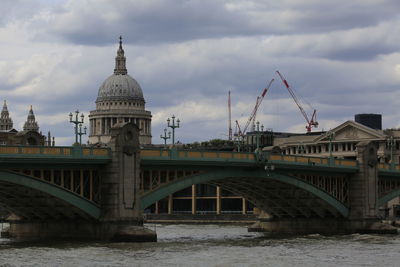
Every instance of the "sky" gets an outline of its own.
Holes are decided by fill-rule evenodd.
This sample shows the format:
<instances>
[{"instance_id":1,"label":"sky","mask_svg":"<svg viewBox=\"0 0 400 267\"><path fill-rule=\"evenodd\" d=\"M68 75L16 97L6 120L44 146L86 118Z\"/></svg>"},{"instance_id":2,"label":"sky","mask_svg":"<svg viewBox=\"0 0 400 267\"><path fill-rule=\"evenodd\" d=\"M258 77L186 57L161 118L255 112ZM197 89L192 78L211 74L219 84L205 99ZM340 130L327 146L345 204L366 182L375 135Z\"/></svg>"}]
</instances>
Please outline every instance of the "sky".
<instances>
[{"instance_id":1,"label":"sky","mask_svg":"<svg viewBox=\"0 0 400 267\"><path fill-rule=\"evenodd\" d=\"M146 102L146 110L151 110L153 143L163 143L160 138L168 117L174 115L181 120L180 128L176 129L176 139L183 143L228 138L228 91L231 91L233 129L235 120L243 127L252 111L257 99L271 79L275 79L257 113L257 119L264 127L278 131L305 132L306 122L295 103L274 71L279 70L285 77L301 101L307 114L317 109L318 130L329 130L361 113L382 113L384 128L400 127L400 115L398 111L400 97L400 0L338 0L334 1L304 0L259 1L243 0L70 0L2 0L0 7L0 100L6 100L15 128L21 131L31 104L42 132L50 132L56 137L56 145L71 145L74 141L74 130L67 114L78 109L86 115L85 122L89 125L87 116L94 108L99 86L113 71L119 36L122 34L128 72L141 86Z\"/></svg>"}]
</instances>

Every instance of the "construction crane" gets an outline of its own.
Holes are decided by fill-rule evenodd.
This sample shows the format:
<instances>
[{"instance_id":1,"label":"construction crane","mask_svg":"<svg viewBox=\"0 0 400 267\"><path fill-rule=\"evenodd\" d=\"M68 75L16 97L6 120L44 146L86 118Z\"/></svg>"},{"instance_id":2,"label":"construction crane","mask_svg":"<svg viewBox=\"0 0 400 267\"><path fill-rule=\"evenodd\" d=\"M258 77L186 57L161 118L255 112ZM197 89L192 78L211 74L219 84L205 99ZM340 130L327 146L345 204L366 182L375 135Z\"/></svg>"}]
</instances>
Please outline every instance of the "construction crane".
<instances>
[{"instance_id":1,"label":"construction crane","mask_svg":"<svg viewBox=\"0 0 400 267\"><path fill-rule=\"evenodd\" d=\"M289 93L292 97L294 101L300 110L307 123L308 124L304 127L307 129L307 133L310 133L312 128L313 127L317 128L318 127L318 123L316 120L316 109L315 109L310 106L313 110L313 112L310 120L307 114L304 110L299 100L290 86L287 81L279 71L276 71L276 72L279 76L286 87Z\"/></svg>"},{"instance_id":2,"label":"construction crane","mask_svg":"<svg viewBox=\"0 0 400 267\"><path fill-rule=\"evenodd\" d=\"M236 125L235 136L239 137L244 135L243 134L240 127L238 120L234 121L236 122Z\"/></svg>"},{"instance_id":3,"label":"construction crane","mask_svg":"<svg viewBox=\"0 0 400 267\"><path fill-rule=\"evenodd\" d=\"M229 90L228 95L228 112L229 116L228 129L228 140L231 141L232 139L232 133L231 116L231 93Z\"/></svg>"},{"instance_id":4,"label":"construction crane","mask_svg":"<svg viewBox=\"0 0 400 267\"><path fill-rule=\"evenodd\" d=\"M255 120L258 109L262 102L265 96L274 80L275 79L271 79L271 80L266 88L264 88L260 96L257 97L256 103L254 108L242 131L240 131L240 128L238 123L236 120L236 123L239 129L239 135L245 135L246 132L251 122L255 123Z\"/></svg>"}]
</instances>

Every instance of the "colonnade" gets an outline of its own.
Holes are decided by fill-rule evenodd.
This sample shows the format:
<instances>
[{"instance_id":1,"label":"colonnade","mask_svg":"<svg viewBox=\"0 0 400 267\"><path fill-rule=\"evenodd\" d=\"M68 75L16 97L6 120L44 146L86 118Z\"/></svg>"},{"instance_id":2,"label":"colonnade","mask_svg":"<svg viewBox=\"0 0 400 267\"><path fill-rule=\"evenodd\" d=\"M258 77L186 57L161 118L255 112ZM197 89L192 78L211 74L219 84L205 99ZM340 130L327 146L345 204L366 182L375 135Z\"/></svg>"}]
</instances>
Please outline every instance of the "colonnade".
<instances>
[{"instance_id":1,"label":"colonnade","mask_svg":"<svg viewBox=\"0 0 400 267\"><path fill-rule=\"evenodd\" d=\"M149 119L140 118L124 117L105 117L101 118L98 118L90 119L90 135L108 135L112 126L119 122L132 122L136 124L141 130L140 133L143 134L147 135L151 135L151 120Z\"/></svg>"}]
</instances>

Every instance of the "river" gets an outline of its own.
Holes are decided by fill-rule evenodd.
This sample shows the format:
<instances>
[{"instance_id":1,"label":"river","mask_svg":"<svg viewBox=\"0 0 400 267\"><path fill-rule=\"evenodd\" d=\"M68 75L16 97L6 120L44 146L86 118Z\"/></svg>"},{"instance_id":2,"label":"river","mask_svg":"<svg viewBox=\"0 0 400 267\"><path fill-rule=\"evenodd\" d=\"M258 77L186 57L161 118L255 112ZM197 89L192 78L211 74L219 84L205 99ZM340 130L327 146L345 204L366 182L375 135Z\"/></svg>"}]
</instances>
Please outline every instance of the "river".
<instances>
[{"instance_id":1,"label":"river","mask_svg":"<svg viewBox=\"0 0 400 267\"><path fill-rule=\"evenodd\" d=\"M148 228L157 230L159 242L155 243L40 243L34 244L16 243L6 239L0 239L0 266L149 266L153 267L164 266L305 266L400 266L400 235L361 235L333 236L327 237L318 235L314 235L286 238L267 238L259 233L248 233L246 227L242 226L220 225L159 225L149 224Z\"/></svg>"}]
</instances>

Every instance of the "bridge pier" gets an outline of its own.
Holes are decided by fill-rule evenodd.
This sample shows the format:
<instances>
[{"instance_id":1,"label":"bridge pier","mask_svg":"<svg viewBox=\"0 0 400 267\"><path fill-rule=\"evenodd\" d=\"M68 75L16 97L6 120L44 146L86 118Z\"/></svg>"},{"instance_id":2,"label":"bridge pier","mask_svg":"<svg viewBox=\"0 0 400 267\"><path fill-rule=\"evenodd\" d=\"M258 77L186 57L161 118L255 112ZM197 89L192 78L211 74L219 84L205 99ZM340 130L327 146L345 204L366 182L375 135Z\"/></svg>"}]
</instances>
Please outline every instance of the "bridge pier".
<instances>
[{"instance_id":1,"label":"bridge pier","mask_svg":"<svg viewBox=\"0 0 400 267\"><path fill-rule=\"evenodd\" d=\"M112 162L105 168L102 176L101 189L101 202L102 214L100 220L102 226L103 235L107 237L112 235L112 240L117 241L131 242L140 241L156 241L157 237L155 232L143 227L143 215L140 206L139 192L140 174L140 158L139 129L136 124L130 123L114 125L110 132L111 138L109 145L112 151Z\"/></svg>"},{"instance_id":2,"label":"bridge pier","mask_svg":"<svg viewBox=\"0 0 400 267\"><path fill-rule=\"evenodd\" d=\"M7 232L7 238L11 238L22 241L28 241L32 240L36 241L59 240L98 240L122 242L141 242L156 241L156 237L154 232L148 229L144 228L142 224L138 224L137 221L117 222L101 222L82 220L80 221L18 221L10 222L10 227Z\"/></svg>"},{"instance_id":3,"label":"bridge pier","mask_svg":"<svg viewBox=\"0 0 400 267\"><path fill-rule=\"evenodd\" d=\"M284 219L276 219L272 218L270 219L261 219L256 223L248 228L248 232L264 232L273 235L296 235L319 234L325 235L348 234L358 233L369 234L397 234L397 229L389 225L383 224L378 220L374 219L368 219L352 220L340 218L328 218L324 219L314 218Z\"/></svg>"}]
</instances>

